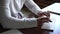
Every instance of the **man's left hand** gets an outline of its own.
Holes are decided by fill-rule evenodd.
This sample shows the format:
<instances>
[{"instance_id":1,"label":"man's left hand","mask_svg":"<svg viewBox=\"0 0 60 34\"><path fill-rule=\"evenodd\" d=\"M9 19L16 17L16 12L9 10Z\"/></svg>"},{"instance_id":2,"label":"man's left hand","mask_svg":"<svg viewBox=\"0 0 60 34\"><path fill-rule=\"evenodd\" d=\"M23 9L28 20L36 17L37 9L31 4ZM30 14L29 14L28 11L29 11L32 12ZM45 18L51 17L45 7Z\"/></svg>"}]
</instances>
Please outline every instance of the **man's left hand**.
<instances>
[{"instance_id":1,"label":"man's left hand","mask_svg":"<svg viewBox=\"0 0 60 34\"><path fill-rule=\"evenodd\" d=\"M43 16L50 17L50 12L49 11L45 12L40 11L37 16L39 17Z\"/></svg>"}]
</instances>

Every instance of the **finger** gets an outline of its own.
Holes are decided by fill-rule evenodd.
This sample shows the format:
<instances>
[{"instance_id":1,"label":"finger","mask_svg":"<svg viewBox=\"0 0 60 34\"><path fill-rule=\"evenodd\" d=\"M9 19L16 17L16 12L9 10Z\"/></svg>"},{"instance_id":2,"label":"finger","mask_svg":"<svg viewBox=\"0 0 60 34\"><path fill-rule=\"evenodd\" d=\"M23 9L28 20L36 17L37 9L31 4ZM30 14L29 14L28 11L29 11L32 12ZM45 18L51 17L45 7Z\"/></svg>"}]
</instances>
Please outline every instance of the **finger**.
<instances>
[{"instance_id":1,"label":"finger","mask_svg":"<svg viewBox=\"0 0 60 34\"><path fill-rule=\"evenodd\" d=\"M49 12L44 12L44 15L48 17L50 17L50 12L48 11Z\"/></svg>"},{"instance_id":2,"label":"finger","mask_svg":"<svg viewBox=\"0 0 60 34\"><path fill-rule=\"evenodd\" d=\"M43 19L44 22L53 22L49 19Z\"/></svg>"},{"instance_id":3,"label":"finger","mask_svg":"<svg viewBox=\"0 0 60 34\"><path fill-rule=\"evenodd\" d=\"M53 22L50 20L49 18L49 22Z\"/></svg>"},{"instance_id":4,"label":"finger","mask_svg":"<svg viewBox=\"0 0 60 34\"><path fill-rule=\"evenodd\" d=\"M41 14L39 11L38 16L39 17L43 16L43 15L42 11Z\"/></svg>"},{"instance_id":5,"label":"finger","mask_svg":"<svg viewBox=\"0 0 60 34\"><path fill-rule=\"evenodd\" d=\"M36 19L49 19L49 17L43 16L39 17Z\"/></svg>"},{"instance_id":6,"label":"finger","mask_svg":"<svg viewBox=\"0 0 60 34\"><path fill-rule=\"evenodd\" d=\"M44 22L53 22L48 18L41 18L40 20Z\"/></svg>"},{"instance_id":7,"label":"finger","mask_svg":"<svg viewBox=\"0 0 60 34\"><path fill-rule=\"evenodd\" d=\"M50 13L51 12L47 11L47 17L50 17Z\"/></svg>"}]
</instances>

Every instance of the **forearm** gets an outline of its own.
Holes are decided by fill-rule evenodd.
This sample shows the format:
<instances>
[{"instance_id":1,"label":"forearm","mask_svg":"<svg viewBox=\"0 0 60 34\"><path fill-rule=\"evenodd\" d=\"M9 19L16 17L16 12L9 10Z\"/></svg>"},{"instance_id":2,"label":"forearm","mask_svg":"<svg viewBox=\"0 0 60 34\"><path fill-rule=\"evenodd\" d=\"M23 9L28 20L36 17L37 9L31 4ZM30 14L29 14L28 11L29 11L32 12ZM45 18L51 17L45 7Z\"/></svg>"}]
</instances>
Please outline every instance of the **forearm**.
<instances>
[{"instance_id":1,"label":"forearm","mask_svg":"<svg viewBox=\"0 0 60 34\"><path fill-rule=\"evenodd\" d=\"M4 23L2 23L5 27L10 28L28 28L37 27L37 20L34 18L27 18L19 19L12 17L6 17L8 18L4 18L2 22Z\"/></svg>"},{"instance_id":2,"label":"forearm","mask_svg":"<svg viewBox=\"0 0 60 34\"><path fill-rule=\"evenodd\" d=\"M41 11L41 8L32 0L27 0L25 3L26 7L35 14L37 15L37 13Z\"/></svg>"}]
</instances>

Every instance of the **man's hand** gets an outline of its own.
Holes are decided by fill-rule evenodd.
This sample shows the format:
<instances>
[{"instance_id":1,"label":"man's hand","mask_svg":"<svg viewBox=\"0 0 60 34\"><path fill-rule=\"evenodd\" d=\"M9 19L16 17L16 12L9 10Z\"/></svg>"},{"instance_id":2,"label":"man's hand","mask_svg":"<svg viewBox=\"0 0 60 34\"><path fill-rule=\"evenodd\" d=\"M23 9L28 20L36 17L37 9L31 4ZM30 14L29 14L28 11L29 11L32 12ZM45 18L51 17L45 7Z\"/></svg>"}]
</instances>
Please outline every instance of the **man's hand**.
<instances>
[{"instance_id":1,"label":"man's hand","mask_svg":"<svg viewBox=\"0 0 60 34\"><path fill-rule=\"evenodd\" d=\"M49 11L45 12L40 11L37 16L39 17L43 16L50 17L50 12Z\"/></svg>"},{"instance_id":2,"label":"man's hand","mask_svg":"<svg viewBox=\"0 0 60 34\"><path fill-rule=\"evenodd\" d=\"M46 23L51 22L53 22L47 17L39 17L37 20L38 25L39 27L43 25L43 23L48 22Z\"/></svg>"},{"instance_id":3,"label":"man's hand","mask_svg":"<svg viewBox=\"0 0 60 34\"><path fill-rule=\"evenodd\" d=\"M51 22L51 21L49 17L39 17L38 19L37 17L37 21L46 22Z\"/></svg>"}]
</instances>

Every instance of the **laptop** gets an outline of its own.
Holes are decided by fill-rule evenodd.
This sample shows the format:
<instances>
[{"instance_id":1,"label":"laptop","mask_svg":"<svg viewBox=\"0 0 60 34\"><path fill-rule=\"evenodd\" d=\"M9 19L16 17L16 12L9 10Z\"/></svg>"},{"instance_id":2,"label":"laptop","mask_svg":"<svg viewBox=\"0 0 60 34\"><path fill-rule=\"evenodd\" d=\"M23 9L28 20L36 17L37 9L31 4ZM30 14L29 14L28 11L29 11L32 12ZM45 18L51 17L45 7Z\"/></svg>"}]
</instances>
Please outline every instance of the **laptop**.
<instances>
[{"instance_id":1,"label":"laptop","mask_svg":"<svg viewBox=\"0 0 60 34\"><path fill-rule=\"evenodd\" d=\"M50 11L52 13L60 15L60 3L54 3L42 9L42 11Z\"/></svg>"},{"instance_id":2,"label":"laptop","mask_svg":"<svg viewBox=\"0 0 60 34\"><path fill-rule=\"evenodd\" d=\"M60 15L60 3L54 3L42 9L42 11L50 11L51 14L52 12L51 17L52 22L48 22L47 24L47 22L43 24L41 28L45 30L47 30L51 31L49 30L53 31L55 27L56 19L58 16L56 15Z\"/></svg>"}]
</instances>

